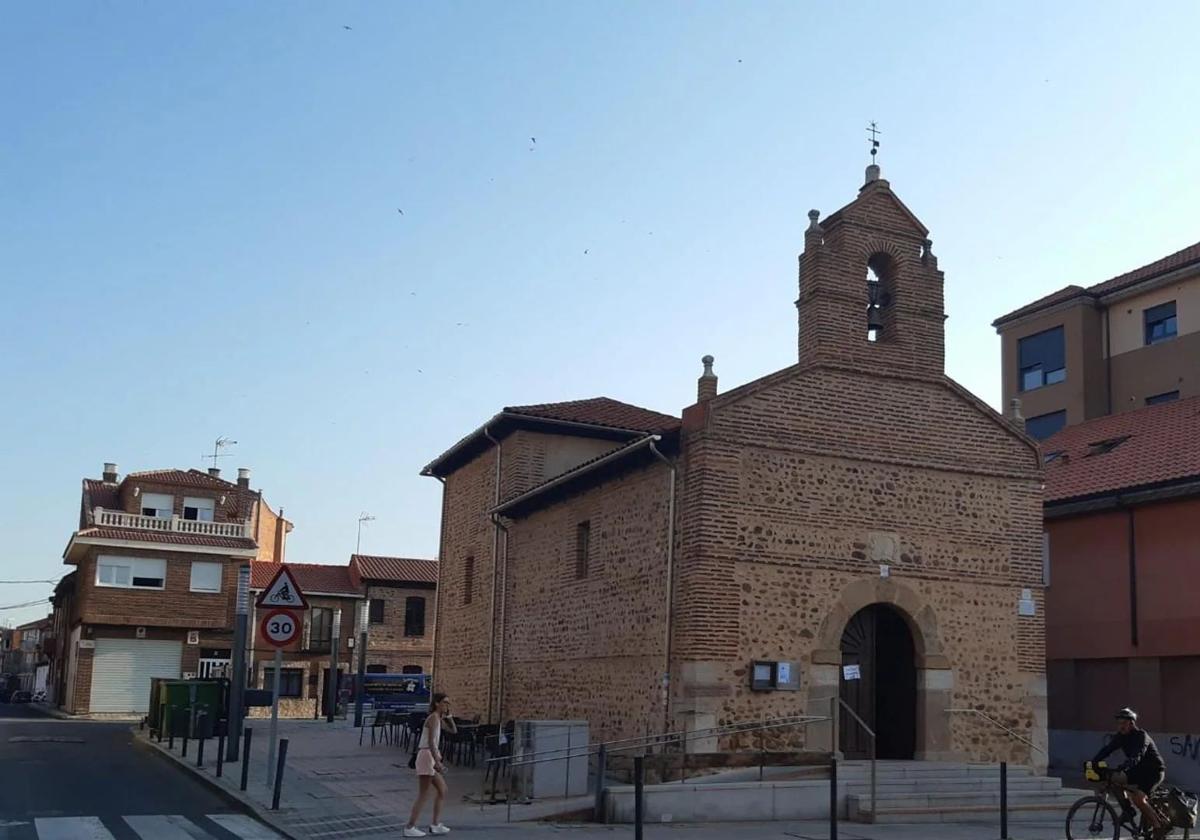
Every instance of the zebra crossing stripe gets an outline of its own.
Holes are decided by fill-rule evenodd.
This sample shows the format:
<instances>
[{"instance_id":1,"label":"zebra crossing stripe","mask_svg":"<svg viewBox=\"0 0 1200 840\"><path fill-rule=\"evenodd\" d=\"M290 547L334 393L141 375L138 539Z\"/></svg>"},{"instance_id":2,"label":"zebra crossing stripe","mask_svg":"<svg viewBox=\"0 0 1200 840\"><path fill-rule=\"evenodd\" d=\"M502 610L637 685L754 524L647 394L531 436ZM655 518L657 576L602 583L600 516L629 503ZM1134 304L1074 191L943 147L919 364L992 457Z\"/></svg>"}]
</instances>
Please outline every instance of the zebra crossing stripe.
<instances>
[{"instance_id":1,"label":"zebra crossing stripe","mask_svg":"<svg viewBox=\"0 0 1200 840\"><path fill-rule=\"evenodd\" d=\"M208 814L207 818L242 840L284 840L281 835L260 822L242 814Z\"/></svg>"},{"instance_id":2,"label":"zebra crossing stripe","mask_svg":"<svg viewBox=\"0 0 1200 840\"><path fill-rule=\"evenodd\" d=\"M213 836L181 815L140 815L136 816L124 816L123 820L142 838L157 840L213 840Z\"/></svg>"},{"instance_id":3,"label":"zebra crossing stripe","mask_svg":"<svg viewBox=\"0 0 1200 840\"><path fill-rule=\"evenodd\" d=\"M38 840L116 840L97 816L85 816L83 817L38 818L34 820Z\"/></svg>"}]
</instances>

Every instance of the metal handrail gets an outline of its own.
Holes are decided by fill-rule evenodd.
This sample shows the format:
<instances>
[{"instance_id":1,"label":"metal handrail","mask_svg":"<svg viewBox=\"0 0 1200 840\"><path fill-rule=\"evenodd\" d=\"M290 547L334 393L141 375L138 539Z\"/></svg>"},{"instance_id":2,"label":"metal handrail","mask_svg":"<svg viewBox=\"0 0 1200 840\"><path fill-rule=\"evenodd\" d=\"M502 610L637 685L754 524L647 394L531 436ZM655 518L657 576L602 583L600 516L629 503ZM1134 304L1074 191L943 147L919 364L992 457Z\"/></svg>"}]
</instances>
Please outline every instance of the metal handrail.
<instances>
[{"instance_id":1,"label":"metal handrail","mask_svg":"<svg viewBox=\"0 0 1200 840\"><path fill-rule=\"evenodd\" d=\"M839 696L837 700L841 707L845 709L870 737L870 772L871 806L872 819L876 819L877 775L876 747L877 737L875 731L862 719L846 701Z\"/></svg>"},{"instance_id":2,"label":"metal handrail","mask_svg":"<svg viewBox=\"0 0 1200 840\"><path fill-rule=\"evenodd\" d=\"M945 711L948 713L969 713L977 715L1001 729L1013 737L1029 746L1031 748L1048 756L1048 752L1035 744L1018 733L986 714L976 709L962 709L950 708Z\"/></svg>"}]
</instances>

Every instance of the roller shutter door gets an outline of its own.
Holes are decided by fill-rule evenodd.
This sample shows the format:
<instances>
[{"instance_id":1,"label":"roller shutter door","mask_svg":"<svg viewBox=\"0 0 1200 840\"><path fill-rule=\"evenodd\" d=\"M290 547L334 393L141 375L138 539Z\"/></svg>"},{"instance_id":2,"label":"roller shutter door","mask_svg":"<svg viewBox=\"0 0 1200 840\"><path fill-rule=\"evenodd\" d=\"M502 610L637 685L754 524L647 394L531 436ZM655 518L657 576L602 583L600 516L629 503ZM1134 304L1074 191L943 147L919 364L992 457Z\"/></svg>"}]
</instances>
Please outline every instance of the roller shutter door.
<instances>
[{"instance_id":1,"label":"roller shutter door","mask_svg":"<svg viewBox=\"0 0 1200 840\"><path fill-rule=\"evenodd\" d=\"M145 714L148 709L150 682L153 677L179 678L181 674L182 643L178 641L135 639L101 639L95 639L90 700L90 712Z\"/></svg>"}]
</instances>

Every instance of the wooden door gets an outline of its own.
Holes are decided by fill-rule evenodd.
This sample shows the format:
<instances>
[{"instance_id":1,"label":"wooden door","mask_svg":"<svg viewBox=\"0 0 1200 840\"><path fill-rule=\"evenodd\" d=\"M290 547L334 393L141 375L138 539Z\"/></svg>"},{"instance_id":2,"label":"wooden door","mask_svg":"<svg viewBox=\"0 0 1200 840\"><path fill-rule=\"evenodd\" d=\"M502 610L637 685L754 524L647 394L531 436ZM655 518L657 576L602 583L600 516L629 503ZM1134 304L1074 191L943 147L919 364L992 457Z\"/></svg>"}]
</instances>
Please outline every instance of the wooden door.
<instances>
[{"instance_id":1,"label":"wooden door","mask_svg":"<svg viewBox=\"0 0 1200 840\"><path fill-rule=\"evenodd\" d=\"M841 643L842 665L840 697L870 728L875 729L876 710L875 706L876 650L876 611L873 606L862 609L852 617L844 630ZM839 748L847 759L869 758L870 739L862 727L843 707L839 712Z\"/></svg>"}]
</instances>

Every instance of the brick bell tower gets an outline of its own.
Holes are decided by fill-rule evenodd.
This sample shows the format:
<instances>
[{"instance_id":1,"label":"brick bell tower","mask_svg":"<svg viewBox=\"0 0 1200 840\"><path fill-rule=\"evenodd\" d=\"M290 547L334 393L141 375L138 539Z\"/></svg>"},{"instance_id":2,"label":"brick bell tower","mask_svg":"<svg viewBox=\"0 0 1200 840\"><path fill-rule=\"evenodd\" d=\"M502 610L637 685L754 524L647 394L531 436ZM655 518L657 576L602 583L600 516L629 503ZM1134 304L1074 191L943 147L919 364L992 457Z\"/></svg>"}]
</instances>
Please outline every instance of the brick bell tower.
<instances>
[{"instance_id":1,"label":"brick bell tower","mask_svg":"<svg viewBox=\"0 0 1200 840\"><path fill-rule=\"evenodd\" d=\"M872 162L856 199L821 222L817 210L810 211L803 252L799 258L798 343L799 363L864 367L901 374L942 377L944 373L944 319L943 275L932 252L927 229L890 189L889 182L880 177L880 167Z\"/></svg>"}]
</instances>

